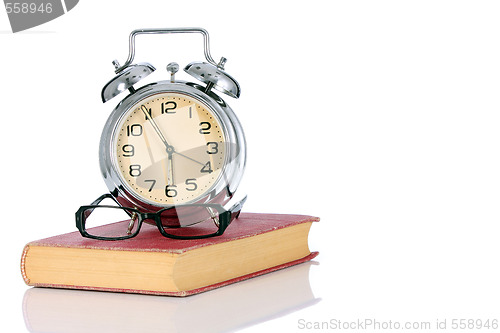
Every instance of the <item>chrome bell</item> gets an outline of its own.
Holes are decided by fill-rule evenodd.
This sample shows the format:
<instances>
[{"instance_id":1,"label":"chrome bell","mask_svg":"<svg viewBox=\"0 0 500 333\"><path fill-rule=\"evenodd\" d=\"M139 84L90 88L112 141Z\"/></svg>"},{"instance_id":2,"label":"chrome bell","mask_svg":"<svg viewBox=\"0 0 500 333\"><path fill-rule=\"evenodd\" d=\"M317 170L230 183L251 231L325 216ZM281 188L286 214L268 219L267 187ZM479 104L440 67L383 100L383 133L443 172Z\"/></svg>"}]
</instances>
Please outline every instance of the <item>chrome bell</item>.
<instances>
[{"instance_id":1,"label":"chrome bell","mask_svg":"<svg viewBox=\"0 0 500 333\"><path fill-rule=\"evenodd\" d=\"M153 72L155 69L151 64L147 63L131 64L117 74L119 75L116 76L104 86L101 93L102 101L105 102L111 99L127 89L134 91L133 85ZM114 62L116 68L118 64Z\"/></svg>"},{"instance_id":2,"label":"chrome bell","mask_svg":"<svg viewBox=\"0 0 500 333\"><path fill-rule=\"evenodd\" d=\"M204 92L209 92L213 88L226 94L234 98L239 98L240 94L240 87L236 80L225 72L223 71L226 58L222 58L217 66L210 63L204 62L193 62L187 65L184 69L185 72L202 82L207 84Z\"/></svg>"}]
</instances>

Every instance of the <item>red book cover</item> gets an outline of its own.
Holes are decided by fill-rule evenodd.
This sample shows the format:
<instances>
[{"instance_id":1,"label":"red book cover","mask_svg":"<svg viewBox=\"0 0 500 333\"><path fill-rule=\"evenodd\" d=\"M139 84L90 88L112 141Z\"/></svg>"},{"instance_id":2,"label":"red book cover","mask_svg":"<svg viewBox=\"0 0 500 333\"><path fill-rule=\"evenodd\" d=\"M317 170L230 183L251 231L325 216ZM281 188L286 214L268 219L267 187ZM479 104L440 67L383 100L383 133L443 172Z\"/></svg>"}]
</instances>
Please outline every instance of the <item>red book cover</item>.
<instances>
[{"instance_id":1,"label":"red book cover","mask_svg":"<svg viewBox=\"0 0 500 333\"><path fill-rule=\"evenodd\" d=\"M176 292L164 292L128 289L124 288L117 289L86 286L77 286L46 283L38 283L30 281L30 272L26 270L25 262L29 253L29 249L34 246L79 249L89 249L123 251L158 252L176 254L181 254L204 247L247 238L304 223L320 221L317 217L302 215L280 214L246 213L241 213L239 218L234 220L221 236L203 239L187 240L179 240L167 238L162 236L155 225L143 224L140 233L134 238L118 241L108 241L91 239L82 237L79 232L73 232L31 242L26 245L21 260L21 270L26 284L34 286L100 290L180 296L185 296L213 289L300 263L310 260L316 256L318 252L310 252L304 257L283 263L231 279L192 290Z\"/></svg>"}]
</instances>

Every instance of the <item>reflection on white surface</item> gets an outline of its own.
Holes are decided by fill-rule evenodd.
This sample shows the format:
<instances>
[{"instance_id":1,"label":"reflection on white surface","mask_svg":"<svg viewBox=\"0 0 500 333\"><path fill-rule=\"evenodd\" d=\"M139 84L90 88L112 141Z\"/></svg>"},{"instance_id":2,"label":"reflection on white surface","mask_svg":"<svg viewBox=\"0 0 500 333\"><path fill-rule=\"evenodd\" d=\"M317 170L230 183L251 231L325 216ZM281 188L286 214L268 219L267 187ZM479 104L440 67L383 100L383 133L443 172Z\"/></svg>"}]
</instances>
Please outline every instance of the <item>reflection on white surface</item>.
<instances>
[{"instance_id":1,"label":"reflection on white surface","mask_svg":"<svg viewBox=\"0 0 500 333\"><path fill-rule=\"evenodd\" d=\"M23 309L26 326L30 332L63 332L67 333L82 332L121 332L224 332L236 330L269 320L317 303L321 300L313 296L309 280L309 268L317 262L308 262L207 292L183 298L90 291L41 288L31 288L26 291L23 302Z\"/></svg>"}]
</instances>

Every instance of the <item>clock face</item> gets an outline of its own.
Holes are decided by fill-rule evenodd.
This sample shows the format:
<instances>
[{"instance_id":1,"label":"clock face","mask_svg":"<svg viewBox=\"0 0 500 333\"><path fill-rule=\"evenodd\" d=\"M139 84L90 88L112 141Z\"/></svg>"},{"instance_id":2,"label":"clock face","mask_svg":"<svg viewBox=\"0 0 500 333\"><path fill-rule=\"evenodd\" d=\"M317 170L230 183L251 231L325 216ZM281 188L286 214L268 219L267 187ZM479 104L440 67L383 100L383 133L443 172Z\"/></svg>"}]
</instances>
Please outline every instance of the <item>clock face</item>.
<instances>
[{"instance_id":1,"label":"clock face","mask_svg":"<svg viewBox=\"0 0 500 333\"><path fill-rule=\"evenodd\" d=\"M208 192L219 179L226 156L225 137L220 121L209 107L198 100L185 94L174 92L163 92L148 97L133 105L124 115L119 123L112 139L112 146L114 150L114 163L123 182L136 197L153 204L163 206L193 202Z\"/></svg>"}]
</instances>

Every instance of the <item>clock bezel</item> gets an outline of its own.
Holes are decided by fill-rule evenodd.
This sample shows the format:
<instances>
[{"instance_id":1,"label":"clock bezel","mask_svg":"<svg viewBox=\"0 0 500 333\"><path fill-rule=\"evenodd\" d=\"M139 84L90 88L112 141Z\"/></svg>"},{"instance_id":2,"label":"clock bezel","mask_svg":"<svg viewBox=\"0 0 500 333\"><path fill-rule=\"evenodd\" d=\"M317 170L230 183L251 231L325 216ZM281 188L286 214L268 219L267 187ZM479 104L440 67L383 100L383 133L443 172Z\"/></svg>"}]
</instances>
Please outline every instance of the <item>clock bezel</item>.
<instances>
[{"instance_id":1,"label":"clock bezel","mask_svg":"<svg viewBox=\"0 0 500 333\"><path fill-rule=\"evenodd\" d=\"M240 124L231 108L217 95L212 92L205 93L202 86L182 81L173 82L167 81L162 81L143 86L123 99L112 112L103 129L100 145L100 166L102 175L109 190L123 206L130 206L146 212L173 206L169 204L163 204L150 200L134 191L123 178L116 163L116 149L114 141L115 135L122 120L137 103L153 95L164 93L178 93L186 95L197 100L202 104L208 107L220 123L226 145L226 154L223 166L220 174L212 186L200 196L184 203L217 203L224 204L230 199L237 188L241 179L245 167L246 157L245 138Z\"/></svg>"}]
</instances>

